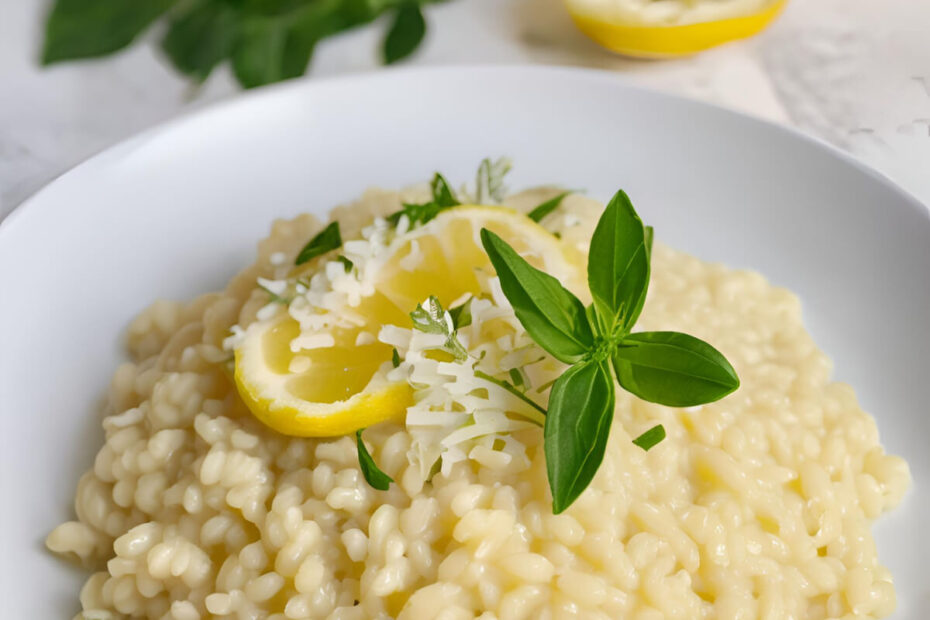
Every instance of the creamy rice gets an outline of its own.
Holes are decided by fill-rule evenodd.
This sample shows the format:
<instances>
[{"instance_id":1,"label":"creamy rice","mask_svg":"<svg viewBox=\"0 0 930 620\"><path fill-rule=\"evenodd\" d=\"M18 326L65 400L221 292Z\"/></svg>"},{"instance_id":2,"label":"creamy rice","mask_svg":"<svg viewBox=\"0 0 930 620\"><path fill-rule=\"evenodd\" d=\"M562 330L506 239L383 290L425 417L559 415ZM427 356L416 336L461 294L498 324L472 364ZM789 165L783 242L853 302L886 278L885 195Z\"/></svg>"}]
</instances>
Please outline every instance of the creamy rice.
<instances>
[{"instance_id":1,"label":"creamy rice","mask_svg":"<svg viewBox=\"0 0 930 620\"><path fill-rule=\"evenodd\" d=\"M158 301L135 320L128 331L131 360L115 371L103 422L107 441L77 487L75 520L55 528L46 541L52 551L75 556L95 572L81 589L79 618L317 618L490 619L547 618L871 618L887 616L896 606L891 574L879 563L869 525L900 501L910 482L906 462L883 452L874 420L860 409L851 387L830 380L831 364L803 328L799 299L754 273L712 265L656 243L648 301L637 328L681 330L711 342L734 364L743 386L724 400L697 408L675 409L644 402L621 390L603 465L588 490L562 515L552 515L540 430L519 431L527 459L518 469L477 454L424 482L421 468L407 458L413 435L401 425L382 424L364 434L380 466L397 481L386 493L369 488L359 470L353 437L321 440L284 437L260 424L241 403L229 374L229 354L221 346L233 324L248 325L268 300L255 279L278 277L320 225L310 215L275 223L254 265L235 277L226 290L186 303ZM583 249L602 206L573 195L543 223ZM370 190L357 205L334 211L348 239L375 215L400 208L400 193ZM669 438L647 453L630 441L655 423L663 423ZM555 192L540 188L511 198L510 204L526 210Z\"/></svg>"}]
</instances>

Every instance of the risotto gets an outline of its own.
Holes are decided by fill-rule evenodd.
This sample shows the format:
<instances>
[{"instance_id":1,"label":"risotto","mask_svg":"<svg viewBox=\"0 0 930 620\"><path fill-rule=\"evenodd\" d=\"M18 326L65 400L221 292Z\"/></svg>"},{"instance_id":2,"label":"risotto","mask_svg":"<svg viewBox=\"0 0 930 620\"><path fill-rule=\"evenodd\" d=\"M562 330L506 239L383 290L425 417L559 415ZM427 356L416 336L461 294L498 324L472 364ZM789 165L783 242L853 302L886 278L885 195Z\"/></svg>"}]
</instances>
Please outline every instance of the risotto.
<instances>
[{"instance_id":1,"label":"risotto","mask_svg":"<svg viewBox=\"0 0 930 620\"><path fill-rule=\"evenodd\" d=\"M98 620L124 617L193 620L205 618L348 619L694 618L879 618L896 608L891 573L880 564L870 529L873 520L899 503L910 482L905 461L883 452L874 419L861 410L851 387L831 380L831 364L804 329L798 298L754 273L715 266L655 242L649 291L637 329L685 331L714 344L739 372L740 389L707 405L677 408L647 402L619 389L601 468L574 504L554 515L541 428L491 414L509 395L491 384L476 392L454 363L428 355L430 334L395 327L356 339L359 345L384 345L396 358L382 369L388 379L407 378L416 392L404 418L373 425L363 435L374 462L393 482L384 492L371 487L360 469L357 437L306 438L283 435L257 420L237 392L232 373L232 351L250 325L288 309L269 302L307 240L322 229L315 217L275 222L255 261L223 290L186 303L158 300L129 326L130 360L115 371L102 421L106 440L75 492L76 520L59 525L46 539L50 550L75 557L93 571L81 591L79 618ZM479 282L486 295L471 304L471 325L460 327L462 347L480 368L526 366L520 378L544 404L547 384L566 368L526 337L493 276ZM357 203L332 211L345 239L373 239L384 217L429 195L427 187L398 191L368 190ZM540 221L570 249L585 256L602 204L571 193ZM524 213L560 192L544 187L501 199ZM666 440L647 451L631 441L660 422ZM508 337L481 338L480 325L492 320L503 320ZM334 290L335 274L323 284Z\"/></svg>"}]
</instances>

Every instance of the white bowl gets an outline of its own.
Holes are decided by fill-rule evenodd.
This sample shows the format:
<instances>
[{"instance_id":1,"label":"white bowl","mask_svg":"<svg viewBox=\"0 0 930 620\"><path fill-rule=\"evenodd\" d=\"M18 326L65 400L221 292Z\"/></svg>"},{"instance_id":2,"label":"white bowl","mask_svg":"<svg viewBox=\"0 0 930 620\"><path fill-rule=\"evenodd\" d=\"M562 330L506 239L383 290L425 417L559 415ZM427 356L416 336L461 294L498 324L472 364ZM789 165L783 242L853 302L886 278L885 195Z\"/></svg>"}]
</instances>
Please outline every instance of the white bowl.
<instances>
[{"instance_id":1,"label":"white bowl","mask_svg":"<svg viewBox=\"0 0 930 620\"><path fill-rule=\"evenodd\" d=\"M456 181L469 178L481 157L505 154L514 158L513 187L553 181L604 198L622 186L664 241L708 259L754 269L801 294L807 322L819 345L836 360L836 377L854 385L865 408L876 417L886 449L909 459L916 483L902 506L877 524L879 559L893 570L899 593L898 618L923 618L930 605L930 584L925 566L930 544L923 528L930 520L930 502L924 488L930 472L930 365L930 217L924 207L883 178L835 150L789 130L698 103L631 88L612 75L590 71L513 67L394 71L327 81L297 82L247 95L149 131L97 156L58 179L14 212L0 227L0 414L2 418L2 602L8 619L67 617L77 610L76 596L84 574L44 551L43 538L56 524L71 517L75 483L102 441L97 405L119 360L124 327L135 314L157 297L186 298L217 287L252 260L256 241L265 234L272 219L308 210L320 213L371 185L394 187L426 179L437 169Z\"/></svg>"}]
</instances>

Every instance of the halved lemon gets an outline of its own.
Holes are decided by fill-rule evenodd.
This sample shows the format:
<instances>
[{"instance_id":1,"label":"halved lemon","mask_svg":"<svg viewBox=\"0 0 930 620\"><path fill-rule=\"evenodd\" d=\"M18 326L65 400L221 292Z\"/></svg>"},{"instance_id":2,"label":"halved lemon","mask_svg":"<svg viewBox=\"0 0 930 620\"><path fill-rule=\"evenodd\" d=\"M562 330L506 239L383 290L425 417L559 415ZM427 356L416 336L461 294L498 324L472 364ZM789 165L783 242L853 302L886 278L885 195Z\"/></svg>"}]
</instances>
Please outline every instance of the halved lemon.
<instances>
[{"instance_id":1,"label":"halved lemon","mask_svg":"<svg viewBox=\"0 0 930 620\"><path fill-rule=\"evenodd\" d=\"M403 415L413 396L407 382L389 382L377 370L392 358L392 348L375 338L383 325L412 326L409 313L428 296L435 295L445 307L469 293L480 294L477 270L494 271L480 241L479 231L486 227L502 237L530 262L562 280L569 289L584 281L583 257L523 214L504 207L462 206L444 212L430 222L395 240L388 248L388 257L376 267L374 292L350 310L354 317L363 319L361 325L331 331L333 346L292 352L292 342L300 333L299 323L288 314L250 325L235 353L235 383L245 403L259 420L281 433L296 436L338 436Z\"/></svg>"},{"instance_id":2,"label":"halved lemon","mask_svg":"<svg viewBox=\"0 0 930 620\"><path fill-rule=\"evenodd\" d=\"M727 42L753 36L769 25L785 6L787 0L663 0L658 2L638 0L565 0L569 12L579 29L596 42L613 51L634 57L655 58L672 57L693 54Z\"/></svg>"}]
</instances>

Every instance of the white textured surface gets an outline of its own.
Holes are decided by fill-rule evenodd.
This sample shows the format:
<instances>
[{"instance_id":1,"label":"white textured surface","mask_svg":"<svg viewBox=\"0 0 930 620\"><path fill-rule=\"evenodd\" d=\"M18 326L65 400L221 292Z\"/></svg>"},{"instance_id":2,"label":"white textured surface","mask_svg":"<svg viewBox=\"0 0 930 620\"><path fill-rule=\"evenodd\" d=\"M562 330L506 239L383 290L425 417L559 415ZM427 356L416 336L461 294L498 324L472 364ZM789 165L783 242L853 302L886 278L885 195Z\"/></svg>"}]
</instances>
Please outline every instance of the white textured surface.
<instances>
[{"instance_id":1,"label":"white textured surface","mask_svg":"<svg viewBox=\"0 0 930 620\"><path fill-rule=\"evenodd\" d=\"M600 49L575 30L558 0L459 0L429 8L430 37L410 64L533 63L586 66L611 70L632 82L720 104L778 122L788 123L844 148L892 178L927 203L930 198L930 5L926 0L793 0L785 14L770 30L753 40L734 44L688 59L659 62L639 62L616 57ZM68 64L41 71L35 64L45 3L37 0L0 0L0 217L55 176L95 152L160 121L233 94L237 91L226 69L218 71L198 93L164 65L153 45L140 45L110 60ZM377 69L377 50L384 24L379 24L338 37L319 46L307 79Z\"/></svg>"}]
</instances>

